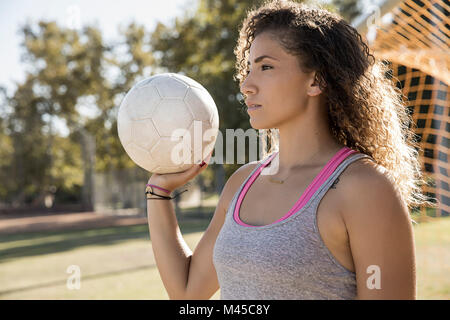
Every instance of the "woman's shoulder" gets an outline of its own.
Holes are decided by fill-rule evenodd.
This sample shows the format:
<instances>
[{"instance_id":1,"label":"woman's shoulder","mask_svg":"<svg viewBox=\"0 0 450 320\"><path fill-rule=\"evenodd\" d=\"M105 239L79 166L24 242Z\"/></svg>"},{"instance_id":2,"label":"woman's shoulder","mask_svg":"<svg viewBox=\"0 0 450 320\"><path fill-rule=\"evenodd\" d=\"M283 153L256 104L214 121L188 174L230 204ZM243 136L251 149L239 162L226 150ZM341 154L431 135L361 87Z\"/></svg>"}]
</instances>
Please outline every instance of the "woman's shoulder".
<instances>
[{"instance_id":1,"label":"woman's shoulder","mask_svg":"<svg viewBox=\"0 0 450 320\"><path fill-rule=\"evenodd\" d=\"M372 187L375 185L382 185L386 183L388 178L387 170L383 166L379 164L372 158L364 157L350 163L341 175L341 188L343 192L343 197L346 198L345 194L352 198L364 190L366 190L368 186Z\"/></svg>"},{"instance_id":2,"label":"woman's shoulder","mask_svg":"<svg viewBox=\"0 0 450 320\"><path fill-rule=\"evenodd\" d=\"M379 182L388 178L388 170L383 166L379 164L371 157L363 157L353 162L344 170L343 174L348 182L348 187L357 184L357 185L370 183Z\"/></svg>"},{"instance_id":3,"label":"woman's shoulder","mask_svg":"<svg viewBox=\"0 0 450 320\"><path fill-rule=\"evenodd\" d=\"M269 158L274 154L272 153L264 158L259 160L252 161L243 165L236 170L230 177L229 180L234 180L231 182L233 182L239 185L245 181L245 180L256 168L264 163L269 160Z\"/></svg>"},{"instance_id":4,"label":"woman's shoulder","mask_svg":"<svg viewBox=\"0 0 450 320\"><path fill-rule=\"evenodd\" d=\"M227 182L227 184L234 186L229 189L237 189L253 171L256 167L262 163L262 159L257 161L253 161L245 164L238 168L230 177Z\"/></svg>"},{"instance_id":5,"label":"woman's shoulder","mask_svg":"<svg viewBox=\"0 0 450 320\"><path fill-rule=\"evenodd\" d=\"M360 152L355 152L357 153L352 154L352 156L364 156L352 162L347 171L352 171L361 170L365 172L369 172L374 169L381 167L371 156Z\"/></svg>"},{"instance_id":6,"label":"woman's shoulder","mask_svg":"<svg viewBox=\"0 0 450 320\"><path fill-rule=\"evenodd\" d=\"M387 169L383 166L377 163L372 159L366 158L362 158L350 164L342 174L341 187L342 211L344 220L348 220L370 214L371 210L378 211L384 205L390 204L396 207L403 206L404 204L400 194L397 189L394 181L390 176Z\"/></svg>"}]
</instances>

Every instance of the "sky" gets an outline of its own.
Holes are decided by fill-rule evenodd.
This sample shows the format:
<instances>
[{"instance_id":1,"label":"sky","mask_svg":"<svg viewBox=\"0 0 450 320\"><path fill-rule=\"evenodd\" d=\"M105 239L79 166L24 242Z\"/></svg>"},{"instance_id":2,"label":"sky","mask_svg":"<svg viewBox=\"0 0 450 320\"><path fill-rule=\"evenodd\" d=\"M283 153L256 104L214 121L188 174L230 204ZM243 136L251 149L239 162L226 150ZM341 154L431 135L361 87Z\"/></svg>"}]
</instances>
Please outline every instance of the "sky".
<instances>
[{"instance_id":1,"label":"sky","mask_svg":"<svg viewBox=\"0 0 450 320\"><path fill-rule=\"evenodd\" d=\"M23 82L26 68L20 60L22 50L20 46L22 39L19 33L20 26L28 21L35 22L42 20L55 20L62 26L76 28L88 24L95 24L101 29L106 40L111 39L118 36L118 26L125 26L133 20L145 26L148 31L152 30L158 21L169 24L176 16L181 16L186 9L191 9L197 1L193 0L168 0L164 1L158 0L118 0L112 1L98 0L3 0L0 3L0 43L2 44L0 52L0 85L7 87L9 95L13 92L16 86L14 82Z\"/></svg>"}]
</instances>

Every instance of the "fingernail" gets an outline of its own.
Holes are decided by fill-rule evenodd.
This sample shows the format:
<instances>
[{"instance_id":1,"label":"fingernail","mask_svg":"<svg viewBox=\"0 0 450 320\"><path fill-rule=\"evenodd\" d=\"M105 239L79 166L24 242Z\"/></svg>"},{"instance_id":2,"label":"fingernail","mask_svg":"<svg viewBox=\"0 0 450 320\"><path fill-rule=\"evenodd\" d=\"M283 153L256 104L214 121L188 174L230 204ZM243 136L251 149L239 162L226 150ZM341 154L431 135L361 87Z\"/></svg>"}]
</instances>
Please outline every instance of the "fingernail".
<instances>
[{"instance_id":1,"label":"fingernail","mask_svg":"<svg viewBox=\"0 0 450 320\"><path fill-rule=\"evenodd\" d=\"M200 165L200 167L203 167L206 163L207 162L203 161L202 162Z\"/></svg>"}]
</instances>

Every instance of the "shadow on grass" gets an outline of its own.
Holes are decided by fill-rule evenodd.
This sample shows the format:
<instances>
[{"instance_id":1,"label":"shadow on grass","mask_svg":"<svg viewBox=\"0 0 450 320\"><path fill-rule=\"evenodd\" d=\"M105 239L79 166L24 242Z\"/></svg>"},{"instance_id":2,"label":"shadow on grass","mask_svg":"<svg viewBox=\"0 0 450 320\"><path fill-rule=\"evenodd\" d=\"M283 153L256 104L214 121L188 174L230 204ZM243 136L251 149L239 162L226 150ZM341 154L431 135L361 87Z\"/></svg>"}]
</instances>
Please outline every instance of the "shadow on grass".
<instances>
[{"instance_id":1,"label":"shadow on grass","mask_svg":"<svg viewBox=\"0 0 450 320\"><path fill-rule=\"evenodd\" d=\"M83 275L83 281L90 280L97 280L102 278L120 275L125 274L129 274L130 272L134 272L156 268L156 265L143 265L145 266L140 266L119 270L89 275ZM43 283L36 284L15 288L8 289L0 292L0 297L4 295L20 292L33 290L36 289L49 288L51 287L67 285L67 278L62 280L56 280Z\"/></svg>"},{"instance_id":2,"label":"shadow on grass","mask_svg":"<svg viewBox=\"0 0 450 320\"><path fill-rule=\"evenodd\" d=\"M79 230L72 230L45 232L31 232L7 235L0 235L0 264L18 258L44 255L63 252L86 246L107 246L116 244L125 241L139 239L146 240L150 240L148 227L147 223L142 225L122 226L99 228L95 228ZM210 207L206 207L199 211L198 208L184 209L178 219L182 234L186 234L205 231L212 217L215 208ZM427 213L428 216L433 216L433 212L431 208ZM418 217L419 213L414 211L413 216Z\"/></svg>"},{"instance_id":3,"label":"shadow on grass","mask_svg":"<svg viewBox=\"0 0 450 320\"><path fill-rule=\"evenodd\" d=\"M89 229L52 232L47 232L25 233L9 235L0 235L0 264L13 259L24 257L38 256L48 254L64 252L78 248L94 245L99 246L107 246L116 244L124 241L137 239L150 240L148 224L142 225L123 226ZM209 215L203 215L203 218L179 218L179 225L182 233L187 234L195 232L200 232L205 231L210 221Z\"/></svg>"}]
</instances>

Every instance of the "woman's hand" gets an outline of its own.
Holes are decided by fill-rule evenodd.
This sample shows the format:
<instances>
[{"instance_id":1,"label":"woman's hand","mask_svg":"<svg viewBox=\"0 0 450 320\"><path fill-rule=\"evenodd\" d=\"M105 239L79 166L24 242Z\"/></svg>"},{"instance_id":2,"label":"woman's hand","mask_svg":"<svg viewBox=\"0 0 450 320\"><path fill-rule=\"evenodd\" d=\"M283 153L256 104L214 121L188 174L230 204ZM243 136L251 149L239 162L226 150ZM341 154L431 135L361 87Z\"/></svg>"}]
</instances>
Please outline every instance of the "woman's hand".
<instances>
[{"instance_id":1,"label":"woman's hand","mask_svg":"<svg viewBox=\"0 0 450 320\"><path fill-rule=\"evenodd\" d=\"M200 164L195 164L189 169L185 171L177 173L159 174L155 173L149 178L148 184L153 184L160 187L168 190L171 192L178 188L182 186L194 178L200 173L207 167L211 157L212 151L207 158Z\"/></svg>"}]
</instances>

